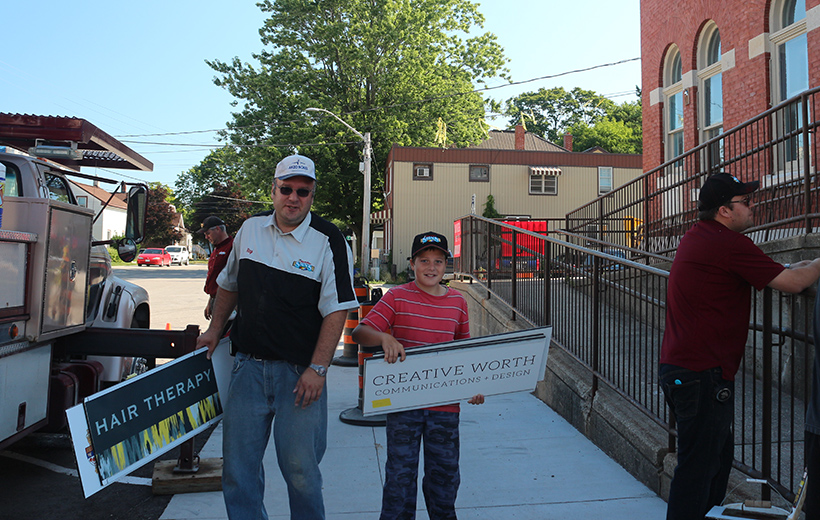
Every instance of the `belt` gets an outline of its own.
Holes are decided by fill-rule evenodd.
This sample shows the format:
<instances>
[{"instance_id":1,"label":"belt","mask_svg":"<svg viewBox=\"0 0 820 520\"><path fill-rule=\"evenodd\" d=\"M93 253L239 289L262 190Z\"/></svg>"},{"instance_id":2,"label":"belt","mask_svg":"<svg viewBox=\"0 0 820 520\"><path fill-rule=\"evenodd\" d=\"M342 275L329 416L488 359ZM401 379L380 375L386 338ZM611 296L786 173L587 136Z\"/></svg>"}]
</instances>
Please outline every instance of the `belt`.
<instances>
[{"instance_id":1,"label":"belt","mask_svg":"<svg viewBox=\"0 0 820 520\"><path fill-rule=\"evenodd\" d=\"M279 361L282 359L275 357L268 357L258 354L246 353L250 359L252 359L256 361Z\"/></svg>"}]
</instances>

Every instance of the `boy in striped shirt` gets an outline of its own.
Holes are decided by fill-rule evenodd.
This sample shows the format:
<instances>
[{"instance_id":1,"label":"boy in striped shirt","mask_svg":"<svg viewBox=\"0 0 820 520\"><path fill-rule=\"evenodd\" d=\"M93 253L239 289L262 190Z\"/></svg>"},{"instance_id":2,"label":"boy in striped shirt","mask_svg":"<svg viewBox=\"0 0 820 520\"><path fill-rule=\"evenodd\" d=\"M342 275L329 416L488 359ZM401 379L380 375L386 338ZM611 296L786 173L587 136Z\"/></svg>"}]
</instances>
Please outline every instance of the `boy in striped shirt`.
<instances>
[{"instance_id":1,"label":"boy in striped shirt","mask_svg":"<svg viewBox=\"0 0 820 520\"><path fill-rule=\"evenodd\" d=\"M460 293L441 284L449 252L446 237L431 231L415 236L411 252L411 267L416 275L413 282L391 288L372 309L353 332L353 340L365 346L382 346L387 363L405 360L405 349L432 344L469 338L469 319L466 301ZM387 415L387 457L381 515L382 520L415 519L419 453L422 438L424 442L425 465L422 488L430 520L456 519L455 502L460 481L459 470L459 404L455 404L393 413ZM479 394L469 400L469 404L483 404L484 396Z\"/></svg>"}]
</instances>

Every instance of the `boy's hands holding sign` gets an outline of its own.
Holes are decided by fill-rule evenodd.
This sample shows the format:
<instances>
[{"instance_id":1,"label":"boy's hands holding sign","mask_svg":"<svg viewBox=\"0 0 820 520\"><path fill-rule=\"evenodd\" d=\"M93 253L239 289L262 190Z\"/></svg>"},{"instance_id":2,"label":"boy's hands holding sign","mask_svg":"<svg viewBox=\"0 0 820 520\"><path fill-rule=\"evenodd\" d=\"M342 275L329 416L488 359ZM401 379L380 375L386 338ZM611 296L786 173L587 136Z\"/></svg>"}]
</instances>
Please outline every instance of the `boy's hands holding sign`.
<instances>
[{"instance_id":1,"label":"boy's hands holding sign","mask_svg":"<svg viewBox=\"0 0 820 520\"><path fill-rule=\"evenodd\" d=\"M354 330L352 335L354 341L366 346L381 346L385 354L385 360L389 363L395 363L397 360L404 361L406 357L405 351L403 345L395 338L390 334L381 332L367 325L359 324Z\"/></svg>"},{"instance_id":2,"label":"boy's hands holding sign","mask_svg":"<svg viewBox=\"0 0 820 520\"><path fill-rule=\"evenodd\" d=\"M353 332L353 340L365 346L381 346L385 355L385 361L391 364L397 361L404 361L407 357L403 346L398 340L388 333L382 333L367 325L359 324ZM485 403L485 396L482 394L477 394L468 401L469 404L479 405Z\"/></svg>"}]
</instances>

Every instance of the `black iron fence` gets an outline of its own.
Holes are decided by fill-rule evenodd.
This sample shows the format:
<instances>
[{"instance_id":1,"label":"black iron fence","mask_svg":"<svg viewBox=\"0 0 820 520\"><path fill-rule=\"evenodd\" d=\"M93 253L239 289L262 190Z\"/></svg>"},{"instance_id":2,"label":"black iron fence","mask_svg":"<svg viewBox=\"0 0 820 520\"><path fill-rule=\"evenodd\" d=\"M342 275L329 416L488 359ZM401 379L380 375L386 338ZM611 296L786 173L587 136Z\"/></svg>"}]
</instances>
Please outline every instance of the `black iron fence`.
<instances>
[{"instance_id":1,"label":"black iron fence","mask_svg":"<svg viewBox=\"0 0 820 520\"><path fill-rule=\"evenodd\" d=\"M718 172L728 172L745 182L759 180L762 185L754 197L756 224L748 232L756 243L809 233L816 230L820 221L818 190L817 150L818 106L820 91L819 86L787 100L750 120L707 141L644 174L640 177L567 214L566 230L588 236L593 235L602 240L664 255L672 255L680 239L696 220L699 190L708 175Z\"/></svg>"},{"instance_id":2,"label":"black iron fence","mask_svg":"<svg viewBox=\"0 0 820 520\"><path fill-rule=\"evenodd\" d=\"M453 269L457 274L470 276L484 285L491 296L505 303L511 318L535 326L553 325L553 343L568 353L589 370L593 392L601 385L607 385L669 433L669 450L675 450L674 426L658 384L658 361L663 333L669 258L624 245L615 245L583 235L557 231L548 236L473 215L457 220L457 242L459 246ZM812 341L810 331L813 297L788 295L767 289L755 297L746 355L736 381L735 467L755 478L764 478L784 496L792 498L803 472L802 446L806 404L809 393ZM769 498L769 487L764 487L762 497Z\"/></svg>"}]
</instances>

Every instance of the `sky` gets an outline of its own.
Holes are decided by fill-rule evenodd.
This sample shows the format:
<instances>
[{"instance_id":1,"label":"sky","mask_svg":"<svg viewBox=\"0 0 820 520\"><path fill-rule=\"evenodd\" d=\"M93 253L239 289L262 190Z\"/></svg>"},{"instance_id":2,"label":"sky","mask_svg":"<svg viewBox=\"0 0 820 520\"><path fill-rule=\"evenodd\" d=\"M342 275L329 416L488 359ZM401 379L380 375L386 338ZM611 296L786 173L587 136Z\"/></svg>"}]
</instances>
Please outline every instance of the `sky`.
<instances>
[{"instance_id":1,"label":"sky","mask_svg":"<svg viewBox=\"0 0 820 520\"><path fill-rule=\"evenodd\" d=\"M216 132L231 120L233 96L213 83L214 73L205 60L231 61L235 57L254 64L252 54L262 50L258 32L266 17L252 0L145 0L138 2L35 0L28 2L11 2L3 6L3 27L0 38L0 112L75 117L85 119L129 146L155 164L152 172L83 168L84 172L125 181L160 182L172 187L180 174L199 163L212 149L220 146ZM505 52L513 82L526 82L489 90L486 95L502 101L524 92L560 86L570 90L576 86L603 94L617 102L635 101L634 90L640 83L640 60L546 79L537 79L640 57L639 0L590 0L571 2L552 0L479 0L479 10L486 18L484 30L494 33ZM506 126L506 119L487 120L501 129ZM506 84L502 79L489 84L494 87Z\"/></svg>"}]
</instances>

